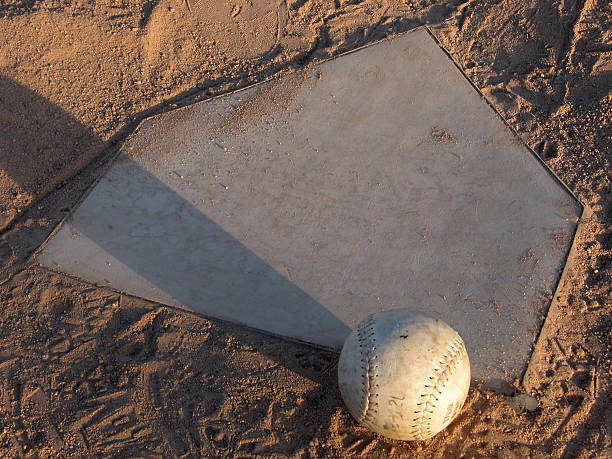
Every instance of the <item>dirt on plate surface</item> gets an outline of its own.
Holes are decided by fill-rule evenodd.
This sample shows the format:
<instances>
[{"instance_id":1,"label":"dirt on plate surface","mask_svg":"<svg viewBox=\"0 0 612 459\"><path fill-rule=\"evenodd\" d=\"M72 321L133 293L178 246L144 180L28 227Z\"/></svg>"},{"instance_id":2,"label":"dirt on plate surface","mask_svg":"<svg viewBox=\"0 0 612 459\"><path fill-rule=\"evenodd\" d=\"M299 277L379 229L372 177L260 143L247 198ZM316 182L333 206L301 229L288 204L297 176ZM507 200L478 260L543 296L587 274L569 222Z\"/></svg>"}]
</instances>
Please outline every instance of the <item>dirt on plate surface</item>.
<instances>
[{"instance_id":1,"label":"dirt on plate surface","mask_svg":"<svg viewBox=\"0 0 612 459\"><path fill-rule=\"evenodd\" d=\"M435 457L567 457L612 458L612 390L610 374L612 351L612 11L607 0L526 1L348 0L0 0L0 427L0 457ZM425 442L389 441L356 425L342 404L336 381L337 355L263 335L101 289L43 269L30 262L30 256L105 169L120 144L143 118L301 69L307 65L425 24L519 135L592 211L576 241L573 262L555 300L527 386L516 380L506 395L474 387L457 419L444 432ZM534 411L524 410L507 397L513 391L531 394L540 404Z\"/></svg>"}]
</instances>

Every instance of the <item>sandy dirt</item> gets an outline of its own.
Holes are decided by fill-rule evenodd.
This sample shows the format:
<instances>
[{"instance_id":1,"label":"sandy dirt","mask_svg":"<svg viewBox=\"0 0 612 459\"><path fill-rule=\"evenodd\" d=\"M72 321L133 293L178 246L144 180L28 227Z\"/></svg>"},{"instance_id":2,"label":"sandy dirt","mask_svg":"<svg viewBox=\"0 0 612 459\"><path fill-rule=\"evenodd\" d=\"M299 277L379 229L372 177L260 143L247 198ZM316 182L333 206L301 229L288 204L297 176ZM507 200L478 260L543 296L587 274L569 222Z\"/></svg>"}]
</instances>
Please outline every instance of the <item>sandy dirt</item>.
<instances>
[{"instance_id":1,"label":"sandy dirt","mask_svg":"<svg viewBox=\"0 0 612 459\"><path fill-rule=\"evenodd\" d=\"M612 390L610 374L612 350L612 11L607 0L520 1L273 0L0 0L0 347L0 457L443 457L612 457ZM96 288L34 266L28 259L105 167L123 139L148 115L159 113L279 75L426 23L508 122L592 211L576 244L574 261L548 320L528 388L510 380L515 389L535 395L541 405L533 412L516 413L504 395L473 387L466 405L450 428L428 441L404 443L386 440L356 425L343 407L336 381L337 355L294 344Z\"/></svg>"}]
</instances>

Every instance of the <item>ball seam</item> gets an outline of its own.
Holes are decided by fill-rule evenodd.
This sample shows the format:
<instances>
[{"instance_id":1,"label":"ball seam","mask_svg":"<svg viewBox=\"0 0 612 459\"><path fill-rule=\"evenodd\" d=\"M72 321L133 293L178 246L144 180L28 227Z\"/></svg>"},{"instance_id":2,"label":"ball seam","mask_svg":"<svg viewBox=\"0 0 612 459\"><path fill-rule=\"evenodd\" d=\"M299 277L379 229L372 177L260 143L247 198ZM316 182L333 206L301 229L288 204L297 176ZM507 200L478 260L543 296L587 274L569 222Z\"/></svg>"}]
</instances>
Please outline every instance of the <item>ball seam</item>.
<instances>
[{"instance_id":1,"label":"ball seam","mask_svg":"<svg viewBox=\"0 0 612 459\"><path fill-rule=\"evenodd\" d=\"M415 433L419 439L424 439L432 436L432 420L431 416L435 411L436 403L438 400L437 396L441 394L443 389L455 371L461 359L460 358L466 350L460 337L458 335L456 340L450 344L439 363L439 368L435 369L433 374L429 376L429 383L425 385L426 390L421 395L421 401L416 405L420 406L420 411L415 411L416 416Z\"/></svg>"},{"instance_id":2,"label":"ball seam","mask_svg":"<svg viewBox=\"0 0 612 459\"><path fill-rule=\"evenodd\" d=\"M376 338L374 328L374 314L370 314L358 327L357 333L360 350L362 375L362 393L360 411L359 415L357 419L360 424L376 415L376 404L375 399L377 395L375 391L375 382L377 365L375 361L378 357L376 351Z\"/></svg>"}]
</instances>

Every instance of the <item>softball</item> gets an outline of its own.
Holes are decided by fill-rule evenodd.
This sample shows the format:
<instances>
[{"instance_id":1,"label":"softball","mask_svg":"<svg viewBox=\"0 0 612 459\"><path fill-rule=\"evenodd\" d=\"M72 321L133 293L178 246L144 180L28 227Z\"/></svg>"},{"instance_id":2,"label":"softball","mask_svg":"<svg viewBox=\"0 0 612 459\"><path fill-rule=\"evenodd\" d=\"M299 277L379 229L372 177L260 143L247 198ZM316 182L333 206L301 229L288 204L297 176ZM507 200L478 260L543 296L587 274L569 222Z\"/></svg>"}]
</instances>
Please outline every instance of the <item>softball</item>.
<instances>
[{"instance_id":1,"label":"softball","mask_svg":"<svg viewBox=\"0 0 612 459\"><path fill-rule=\"evenodd\" d=\"M372 314L362 321L346 340L339 359L338 374L339 387L344 401L351 415L361 424L386 437L403 440L424 440L432 437L449 425L458 414L467 397L471 376L469 360L465 346L459 334L443 321L411 310L399 309Z\"/></svg>"}]
</instances>

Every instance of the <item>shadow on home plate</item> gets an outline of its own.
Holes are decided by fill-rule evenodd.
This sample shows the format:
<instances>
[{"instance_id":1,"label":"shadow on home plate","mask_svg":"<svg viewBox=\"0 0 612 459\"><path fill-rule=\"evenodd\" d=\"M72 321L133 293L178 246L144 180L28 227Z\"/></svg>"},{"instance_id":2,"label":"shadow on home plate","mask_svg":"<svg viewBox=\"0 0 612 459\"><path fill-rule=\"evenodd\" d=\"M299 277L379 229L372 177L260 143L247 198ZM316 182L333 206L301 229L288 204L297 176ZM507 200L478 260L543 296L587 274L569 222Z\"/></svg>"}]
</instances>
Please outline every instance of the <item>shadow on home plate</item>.
<instances>
[{"instance_id":1,"label":"shadow on home plate","mask_svg":"<svg viewBox=\"0 0 612 459\"><path fill-rule=\"evenodd\" d=\"M289 328L295 339L311 341L313 336L332 341L331 345L339 346L350 331L347 325L186 200L128 158L122 156L105 179L88 197L88 205L79 207L79 219L71 219L67 224L69 231L59 232L56 237L58 245L48 246L41 258L42 263L48 258L58 261L61 269L70 273L79 260L96 259L105 263L79 264L78 275L88 279L103 279L108 286L169 305L212 313L216 317L277 334L285 334ZM126 187L113 179L116 175L129 176L130 187ZM122 206L116 204L125 201L138 202L138 206ZM71 238L63 245L61 238Z\"/></svg>"}]
</instances>

